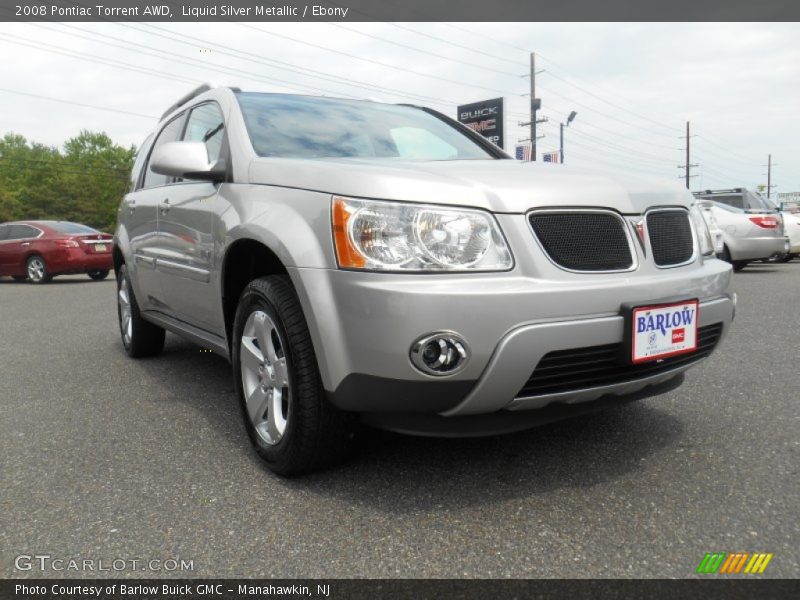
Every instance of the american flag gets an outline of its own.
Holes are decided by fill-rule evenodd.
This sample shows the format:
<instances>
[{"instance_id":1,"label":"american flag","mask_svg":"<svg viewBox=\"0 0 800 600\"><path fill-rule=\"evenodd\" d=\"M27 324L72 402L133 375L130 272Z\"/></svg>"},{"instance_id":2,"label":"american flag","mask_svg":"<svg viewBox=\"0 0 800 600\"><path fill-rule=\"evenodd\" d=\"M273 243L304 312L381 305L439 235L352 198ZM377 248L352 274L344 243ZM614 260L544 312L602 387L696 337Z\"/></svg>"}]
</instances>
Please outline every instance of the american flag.
<instances>
[{"instance_id":1,"label":"american flag","mask_svg":"<svg viewBox=\"0 0 800 600\"><path fill-rule=\"evenodd\" d=\"M516 146L515 159L525 161L530 161L531 155L531 146L527 144L518 145Z\"/></svg>"},{"instance_id":2,"label":"american flag","mask_svg":"<svg viewBox=\"0 0 800 600\"><path fill-rule=\"evenodd\" d=\"M550 162L555 163L559 162L558 157L559 159L559 152L557 151L555 152L547 153L543 154L543 161L546 162Z\"/></svg>"}]
</instances>

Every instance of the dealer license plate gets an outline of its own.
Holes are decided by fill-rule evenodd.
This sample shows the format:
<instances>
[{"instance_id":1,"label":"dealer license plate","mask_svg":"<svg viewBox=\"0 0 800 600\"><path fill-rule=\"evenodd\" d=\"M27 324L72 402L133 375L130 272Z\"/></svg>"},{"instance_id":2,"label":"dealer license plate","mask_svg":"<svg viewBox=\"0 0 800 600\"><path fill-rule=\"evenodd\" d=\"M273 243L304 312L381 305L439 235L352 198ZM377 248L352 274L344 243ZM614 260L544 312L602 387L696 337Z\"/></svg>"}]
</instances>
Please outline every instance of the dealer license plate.
<instances>
[{"instance_id":1,"label":"dealer license plate","mask_svg":"<svg viewBox=\"0 0 800 600\"><path fill-rule=\"evenodd\" d=\"M103 252L107 251L107 245L105 244L95 244L95 250L98 252Z\"/></svg>"},{"instance_id":2,"label":"dealer license plate","mask_svg":"<svg viewBox=\"0 0 800 600\"><path fill-rule=\"evenodd\" d=\"M640 363L691 352L697 350L697 328L699 304L697 299L683 302L633 308L631 328L631 362Z\"/></svg>"}]
</instances>

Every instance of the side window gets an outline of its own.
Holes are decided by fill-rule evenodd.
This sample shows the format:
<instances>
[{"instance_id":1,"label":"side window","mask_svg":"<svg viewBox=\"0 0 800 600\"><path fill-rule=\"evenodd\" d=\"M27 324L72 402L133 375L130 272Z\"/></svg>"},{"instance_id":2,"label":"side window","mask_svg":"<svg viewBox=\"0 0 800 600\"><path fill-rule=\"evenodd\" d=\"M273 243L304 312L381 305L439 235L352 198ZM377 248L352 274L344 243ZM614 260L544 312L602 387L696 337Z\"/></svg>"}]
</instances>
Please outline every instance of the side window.
<instances>
[{"instance_id":1,"label":"side window","mask_svg":"<svg viewBox=\"0 0 800 600\"><path fill-rule=\"evenodd\" d=\"M135 158L135 161L131 173L130 186L129 191L134 192L139 186L141 171L149 150L150 144L153 137L151 133L145 140L140 147Z\"/></svg>"},{"instance_id":2,"label":"side window","mask_svg":"<svg viewBox=\"0 0 800 600\"><path fill-rule=\"evenodd\" d=\"M179 140L183 129L184 115L182 114L171 121L161 130L150 152L150 156L152 156L152 150L165 143ZM145 188L151 188L165 185L171 181L172 177L153 172L150 168L150 161L149 158L142 187Z\"/></svg>"},{"instance_id":3,"label":"side window","mask_svg":"<svg viewBox=\"0 0 800 600\"><path fill-rule=\"evenodd\" d=\"M202 141L206 146L210 163L216 163L220 157L225 133L224 120L217 105L213 103L205 103L193 109L189 117L183 141Z\"/></svg>"},{"instance_id":4,"label":"side window","mask_svg":"<svg viewBox=\"0 0 800 600\"><path fill-rule=\"evenodd\" d=\"M743 195L738 194L736 195L726 195L714 196L710 197L717 202L736 208L742 209L746 208Z\"/></svg>"},{"instance_id":5,"label":"side window","mask_svg":"<svg viewBox=\"0 0 800 600\"><path fill-rule=\"evenodd\" d=\"M5 225L0 225L0 241L2 241L9 238L7 238L9 227L10 226Z\"/></svg>"},{"instance_id":6,"label":"side window","mask_svg":"<svg viewBox=\"0 0 800 600\"><path fill-rule=\"evenodd\" d=\"M29 239L37 237L40 233L38 229L27 225L10 225L7 239L11 239L15 240L20 239Z\"/></svg>"}]
</instances>

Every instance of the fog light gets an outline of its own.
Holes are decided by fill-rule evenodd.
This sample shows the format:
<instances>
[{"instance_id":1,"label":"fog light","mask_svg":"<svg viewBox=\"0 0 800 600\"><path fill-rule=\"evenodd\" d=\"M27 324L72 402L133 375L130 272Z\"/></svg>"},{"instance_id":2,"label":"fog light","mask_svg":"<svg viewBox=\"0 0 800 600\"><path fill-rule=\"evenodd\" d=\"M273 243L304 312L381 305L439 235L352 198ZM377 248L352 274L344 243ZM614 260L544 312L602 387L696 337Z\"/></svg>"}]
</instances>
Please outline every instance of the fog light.
<instances>
[{"instance_id":1,"label":"fog light","mask_svg":"<svg viewBox=\"0 0 800 600\"><path fill-rule=\"evenodd\" d=\"M462 337L452 332L436 332L421 337L412 344L410 351L410 358L413 365L426 374L440 376L451 375L463 369L469 358L468 346Z\"/></svg>"}]
</instances>

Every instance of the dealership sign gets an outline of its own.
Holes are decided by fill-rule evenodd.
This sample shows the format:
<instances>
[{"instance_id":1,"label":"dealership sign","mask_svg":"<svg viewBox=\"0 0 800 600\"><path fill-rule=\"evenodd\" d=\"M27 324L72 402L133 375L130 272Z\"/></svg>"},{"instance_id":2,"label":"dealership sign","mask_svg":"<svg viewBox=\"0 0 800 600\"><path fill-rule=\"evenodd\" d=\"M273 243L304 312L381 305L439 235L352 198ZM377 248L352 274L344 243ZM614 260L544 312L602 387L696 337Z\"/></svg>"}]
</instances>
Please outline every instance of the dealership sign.
<instances>
[{"instance_id":1,"label":"dealership sign","mask_svg":"<svg viewBox=\"0 0 800 600\"><path fill-rule=\"evenodd\" d=\"M459 121L474 130L499 147L504 149L504 125L503 98L492 99L458 106L457 111Z\"/></svg>"}]
</instances>

